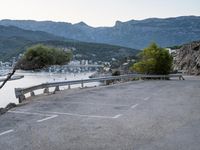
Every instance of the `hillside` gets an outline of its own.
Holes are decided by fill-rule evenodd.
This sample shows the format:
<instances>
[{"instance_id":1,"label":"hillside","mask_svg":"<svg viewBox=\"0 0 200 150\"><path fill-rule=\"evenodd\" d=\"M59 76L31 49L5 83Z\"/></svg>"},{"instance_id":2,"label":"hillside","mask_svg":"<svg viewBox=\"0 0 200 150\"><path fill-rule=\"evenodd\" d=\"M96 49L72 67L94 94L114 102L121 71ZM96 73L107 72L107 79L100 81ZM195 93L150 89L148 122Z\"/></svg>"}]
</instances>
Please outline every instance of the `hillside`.
<instances>
[{"instance_id":1,"label":"hillside","mask_svg":"<svg viewBox=\"0 0 200 150\"><path fill-rule=\"evenodd\" d=\"M24 52L27 47L32 45L35 44L41 43L46 45L50 45L56 47L65 48L69 48L73 50L73 53L76 59L85 59L97 61L110 61L113 59L111 58L119 59L123 57L129 56L133 56L139 51L129 48L122 47L120 46L116 46L105 44L91 43L81 42L73 40L68 40L64 38L52 35L52 34L47 33L39 31L34 31L24 30L16 27L10 26L0 26L0 60L6 61L14 56L16 56L19 54Z\"/></svg>"},{"instance_id":2,"label":"hillside","mask_svg":"<svg viewBox=\"0 0 200 150\"><path fill-rule=\"evenodd\" d=\"M33 42L36 42L46 40L63 40L65 39L51 34L40 31L31 31L25 30L12 26L1 26L0 24L0 60L6 60L17 54L15 53L19 53L24 46Z\"/></svg>"},{"instance_id":3,"label":"hillside","mask_svg":"<svg viewBox=\"0 0 200 150\"><path fill-rule=\"evenodd\" d=\"M179 45L200 39L200 17L196 16L185 16L181 17L161 19L157 18L153 18L142 20L132 20L124 22L117 21L114 27L100 27L96 28L89 26L83 22L75 24L68 23L62 22L42 21L24 20L1 20L0 25L7 25L5 26L11 25L19 27L25 29L36 31L44 31L55 35L77 40L88 42L106 43L109 44L118 45L140 49L146 47L150 42L154 42L158 43L161 47L169 47L175 45Z\"/></svg>"},{"instance_id":4,"label":"hillside","mask_svg":"<svg viewBox=\"0 0 200 150\"><path fill-rule=\"evenodd\" d=\"M196 42L189 43L184 45L179 49L175 52L177 53L175 59L174 65L175 69L182 70L186 73L190 75L200 75L200 41L196 41Z\"/></svg>"},{"instance_id":5,"label":"hillside","mask_svg":"<svg viewBox=\"0 0 200 150\"><path fill-rule=\"evenodd\" d=\"M93 43L82 42L74 41L76 42L64 41L47 41L43 42L39 42L46 45L50 45L56 47L65 48L69 48L73 50L73 54L76 60L80 60L84 59L86 60L101 61L105 61L109 62L112 61L113 58L118 60L124 58L124 57L135 56L140 51L135 49L118 46L105 44Z\"/></svg>"}]
</instances>

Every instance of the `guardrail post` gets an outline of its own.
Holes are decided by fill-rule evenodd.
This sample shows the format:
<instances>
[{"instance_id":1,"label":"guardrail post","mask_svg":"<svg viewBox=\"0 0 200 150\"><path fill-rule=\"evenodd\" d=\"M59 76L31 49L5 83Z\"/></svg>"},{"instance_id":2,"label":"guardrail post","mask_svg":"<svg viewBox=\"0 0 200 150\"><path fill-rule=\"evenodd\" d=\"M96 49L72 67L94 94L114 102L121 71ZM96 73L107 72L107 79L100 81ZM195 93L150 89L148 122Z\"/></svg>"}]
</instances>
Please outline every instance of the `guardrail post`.
<instances>
[{"instance_id":1,"label":"guardrail post","mask_svg":"<svg viewBox=\"0 0 200 150\"><path fill-rule=\"evenodd\" d=\"M81 88L84 88L84 84L82 80L81 83Z\"/></svg>"},{"instance_id":2,"label":"guardrail post","mask_svg":"<svg viewBox=\"0 0 200 150\"><path fill-rule=\"evenodd\" d=\"M71 85L69 83L68 85L68 89L71 89Z\"/></svg>"},{"instance_id":3,"label":"guardrail post","mask_svg":"<svg viewBox=\"0 0 200 150\"><path fill-rule=\"evenodd\" d=\"M180 74L179 79L180 80L182 80L180 79L185 80L183 76L181 75Z\"/></svg>"},{"instance_id":4,"label":"guardrail post","mask_svg":"<svg viewBox=\"0 0 200 150\"><path fill-rule=\"evenodd\" d=\"M105 85L110 85L111 84L111 80L105 80Z\"/></svg>"},{"instance_id":5,"label":"guardrail post","mask_svg":"<svg viewBox=\"0 0 200 150\"><path fill-rule=\"evenodd\" d=\"M60 91L59 86L56 86L54 92L59 91Z\"/></svg>"},{"instance_id":6,"label":"guardrail post","mask_svg":"<svg viewBox=\"0 0 200 150\"><path fill-rule=\"evenodd\" d=\"M19 96L19 103L22 103L26 98L24 97L26 96L22 94L22 95Z\"/></svg>"},{"instance_id":7,"label":"guardrail post","mask_svg":"<svg viewBox=\"0 0 200 150\"><path fill-rule=\"evenodd\" d=\"M185 79L181 74L182 79L185 80Z\"/></svg>"},{"instance_id":8,"label":"guardrail post","mask_svg":"<svg viewBox=\"0 0 200 150\"><path fill-rule=\"evenodd\" d=\"M33 90L31 93L30 91L30 96L35 96L35 94Z\"/></svg>"},{"instance_id":9,"label":"guardrail post","mask_svg":"<svg viewBox=\"0 0 200 150\"><path fill-rule=\"evenodd\" d=\"M49 88L45 88L43 93L44 93L48 94L49 92Z\"/></svg>"},{"instance_id":10,"label":"guardrail post","mask_svg":"<svg viewBox=\"0 0 200 150\"><path fill-rule=\"evenodd\" d=\"M181 74L179 77L179 80L181 80Z\"/></svg>"},{"instance_id":11,"label":"guardrail post","mask_svg":"<svg viewBox=\"0 0 200 150\"><path fill-rule=\"evenodd\" d=\"M15 88L15 94L16 98L20 99L19 100L19 103L23 103L21 102L25 100L25 95L23 93L21 88Z\"/></svg>"}]
</instances>

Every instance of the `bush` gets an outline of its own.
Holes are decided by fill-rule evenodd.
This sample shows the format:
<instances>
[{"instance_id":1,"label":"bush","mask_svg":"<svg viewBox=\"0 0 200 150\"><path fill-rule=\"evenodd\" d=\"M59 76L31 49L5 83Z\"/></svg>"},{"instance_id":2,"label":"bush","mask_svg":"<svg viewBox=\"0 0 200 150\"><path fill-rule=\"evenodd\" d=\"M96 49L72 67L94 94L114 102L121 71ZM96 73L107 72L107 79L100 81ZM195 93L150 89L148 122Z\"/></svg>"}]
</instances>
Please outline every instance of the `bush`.
<instances>
[{"instance_id":1,"label":"bush","mask_svg":"<svg viewBox=\"0 0 200 150\"><path fill-rule=\"evenodd\" d=\"M69 52L65 52L59 49L51 47L46 46L39 44L40 45L35 45L31 47L29 47L25 53L23 58L21 60L20 64L20 68L23 69L28 70L41 69L47 66L54 65L60 65L67 64L70 60L72 56L73 55Z\"/></svg>"},{"instance_id":2,"label":"bush","mask_svg":"<svg viewBox=\"0 0 200 150\"><path fill-rule=\"evenodd\" d=\"M149 47L145 48L141 53L140 51L139 58L140 56L140 61L134 64L131 68L131 70L135 71L139 73L148 74L157 74L162 75L169 74L171 70L172 66L172 57L166 49L158 47L155 43L152 43Z\"/></svg>"}]
</instances>

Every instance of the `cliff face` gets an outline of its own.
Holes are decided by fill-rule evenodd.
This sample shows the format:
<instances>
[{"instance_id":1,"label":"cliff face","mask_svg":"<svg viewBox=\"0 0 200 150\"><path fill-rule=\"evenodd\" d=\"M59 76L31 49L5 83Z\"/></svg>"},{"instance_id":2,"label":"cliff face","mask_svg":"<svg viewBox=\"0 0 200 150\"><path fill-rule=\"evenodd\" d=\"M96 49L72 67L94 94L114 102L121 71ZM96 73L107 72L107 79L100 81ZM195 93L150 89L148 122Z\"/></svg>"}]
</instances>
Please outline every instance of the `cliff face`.
<instances>
[{"instance_id":1,"label":"cliff face","mask_svg":"<svg viewBox=\"0 0 200 150\"><path fill-rule=\"evenodd\" d=\"M179 70L183 70L186 74L193 75L200 75L200 41L196 42L193 42L189 44L183 45L179 50L178 48L177 53L174 62L174 68Z\"/></svg>"}]
</instances>

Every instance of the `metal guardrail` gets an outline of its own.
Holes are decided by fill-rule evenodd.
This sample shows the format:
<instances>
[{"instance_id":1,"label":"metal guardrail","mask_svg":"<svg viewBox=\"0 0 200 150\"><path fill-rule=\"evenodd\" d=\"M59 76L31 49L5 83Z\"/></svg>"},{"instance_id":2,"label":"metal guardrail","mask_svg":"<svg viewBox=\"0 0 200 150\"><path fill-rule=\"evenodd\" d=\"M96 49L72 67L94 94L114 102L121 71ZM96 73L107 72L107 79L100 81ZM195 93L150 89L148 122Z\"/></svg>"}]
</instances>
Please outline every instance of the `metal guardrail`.
<instances>
[{"instance_id":1,"label":"metal guardrail","mask_svg":"<svg viewBox=\"0 0 200 150\"><path fill-rule=\"evenodd\" d=\"M184 80L183 76L181 74L167 75L151 75L133 74L129 74L125 75L115 76L96 78L88 79L69 81L55 82L39 84L39 85L29 87L25 88L15 88L15 97L19 99L19 103L20 103L26 99L25 96L25 94L30 93L31 96L35 96L34 90L44 89L44 93L49 93L49 88L54 87L55 87L54 93L55 92L60 90L59 87L62 86L68 86L68 89L72 88L69 86L77 84L81 84L81 88L84 88L84 83L99 82L104 82L107 86L110 82L111 83L118 80L130 80L135 78L144 79L159 79L163 80L168 79L173 77L177 77L180 80Z\"/></svg>"},{"instance_id":2,"label":"metal guardrail","mask_svg":"<svg viewBox=\"0 0 200 150\"><path fill-rule=\"evenodd\" d=\"M74 67L72 68L81 67L89 67L102 68L105 66L101 65L94 65L90 64L86 65L72 65L69 64L64 66L65 67Z\"/></svg>"}]
</instances>

